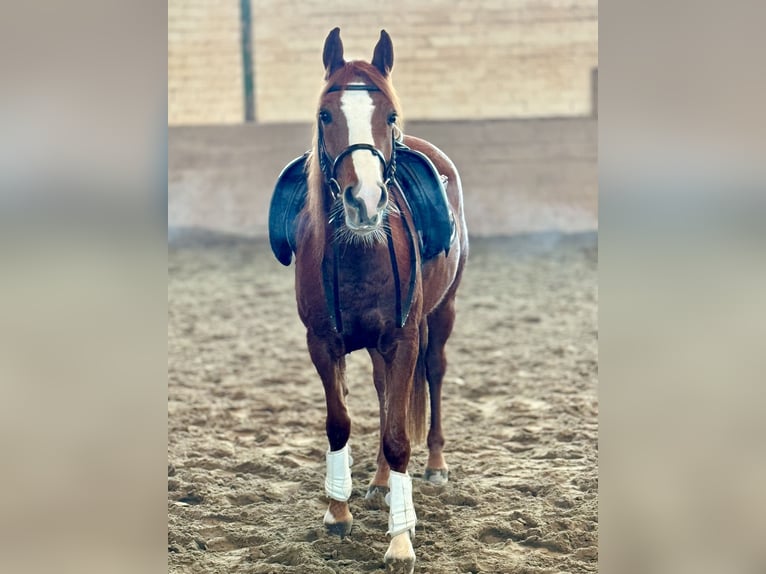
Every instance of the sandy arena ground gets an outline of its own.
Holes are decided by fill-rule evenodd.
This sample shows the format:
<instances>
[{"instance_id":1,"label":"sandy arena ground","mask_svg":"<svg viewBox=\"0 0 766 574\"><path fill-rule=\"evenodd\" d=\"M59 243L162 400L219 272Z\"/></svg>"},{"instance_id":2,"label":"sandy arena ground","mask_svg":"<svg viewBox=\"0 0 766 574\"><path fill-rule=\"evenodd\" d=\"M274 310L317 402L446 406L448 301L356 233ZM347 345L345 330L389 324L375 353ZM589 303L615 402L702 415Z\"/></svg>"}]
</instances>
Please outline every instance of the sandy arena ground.
<instances>
[{"instance_id":1,"label":"sandy arena ground","mask_svg":"<svg viewBox=\"0 0 766 574\"><path fill-rule=\"evenodd\" d=\"M276 263L265 241L195 239L175 242L169 250L168 399L168 561L170 573L345 573L382 572L388 512L364 501L364 493L373 474L378 436L377 404L367 353L359 352L348 357L354 488L350 504L355 520L351 535L342 541L325 533L321 520L327 504L323 491L325 439L323 389L306 352L305 333L295 310L292 270ZM597 258L595 233L576 236L536 236L474 241L458 301L458 319L448 346L449 365L444 388L444 423L451 480L441 489L420 481L426 458L426 445L414 447L409 472L414 475L414 499L419 520L414 546L417 557L415 572L434 574L477 573L584 573L598 570L597 381Z\"/></svg>"}]
</instances>

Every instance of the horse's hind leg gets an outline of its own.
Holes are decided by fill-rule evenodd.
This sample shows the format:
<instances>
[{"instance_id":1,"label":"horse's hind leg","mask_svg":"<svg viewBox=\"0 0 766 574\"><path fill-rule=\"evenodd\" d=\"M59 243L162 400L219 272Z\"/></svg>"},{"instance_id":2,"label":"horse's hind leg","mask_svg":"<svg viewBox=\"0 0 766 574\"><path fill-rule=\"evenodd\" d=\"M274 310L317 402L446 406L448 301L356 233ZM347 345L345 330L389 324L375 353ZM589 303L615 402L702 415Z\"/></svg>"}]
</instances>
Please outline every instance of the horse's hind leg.
<instances>
[{"instance_id":1,"label":"horse's hind leg","mask_svg":"<svg viewBox=\"0 0 766 574\"><path fill-rule=\"evenodd\" d=\"M350 433L350 419L345 402L345 356L325 341L308 332L309 353L324 386L327 407L326 430L330 448L326 456L326 469L325 492L330 500L328 509L324 517L324 523L330 533L344 537L350 532L354 518L349 510L348 501L352 489L350 465L351 461L347 443Z\"/></svg>"},{"instance_id":2,"label":"horse's hind leg","mask_svg":"<svg viewBox=\"0 0 766 574\"><path fill-rule=\"evenodd\" d=\"M453 329L455 318L455 308L454 297L450 297L442 302L440 306L428 316L429 339L426 354L426 366L429 389L431 413L430 427L427 439L429 454L424 479L436 485L444 485L448 480L449 470L443 454L445 441L442 428L441 413L441 401L442 385L447 365L445 349L446 343Z\"/></svg>"},{"instance_id":3,"label":"horse's hind leg","mask_svg":"<svg viewBox=\"0 0 766 574\"><path fill-rule=\"evenodd\" d=\"M385 386L386 366L384 358L377 349L370 348L368 351L372 360L374 385L377 393L379 403L380 425L380 438L377 456L377 467L376 472L368 488L365 498L369 500L378 500L388 493L388 485L390 472L390 468L383 452L383 431L385 423L386 409L385 400Z\"/></svg>"}]
</instances>

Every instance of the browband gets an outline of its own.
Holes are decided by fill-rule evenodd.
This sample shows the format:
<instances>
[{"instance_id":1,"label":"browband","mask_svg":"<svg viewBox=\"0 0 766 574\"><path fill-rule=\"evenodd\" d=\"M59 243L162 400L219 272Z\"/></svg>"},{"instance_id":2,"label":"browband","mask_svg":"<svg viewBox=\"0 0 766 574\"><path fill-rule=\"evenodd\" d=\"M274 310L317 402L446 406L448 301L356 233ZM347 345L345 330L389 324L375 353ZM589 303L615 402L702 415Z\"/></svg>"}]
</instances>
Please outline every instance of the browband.
<instances>
[{"instance_id":1,"label":"browband","mask_svg":"<svg viewBox=\"0 0 766 574\"><path fill-rule=\"evenodd\" d=\"M327 90L327 94L328 93L345 90L354 91L366 91L373 92L381 90L377 86L364 84L349 84L345 86L334 85Z\"/></svg>"}]
</instances>

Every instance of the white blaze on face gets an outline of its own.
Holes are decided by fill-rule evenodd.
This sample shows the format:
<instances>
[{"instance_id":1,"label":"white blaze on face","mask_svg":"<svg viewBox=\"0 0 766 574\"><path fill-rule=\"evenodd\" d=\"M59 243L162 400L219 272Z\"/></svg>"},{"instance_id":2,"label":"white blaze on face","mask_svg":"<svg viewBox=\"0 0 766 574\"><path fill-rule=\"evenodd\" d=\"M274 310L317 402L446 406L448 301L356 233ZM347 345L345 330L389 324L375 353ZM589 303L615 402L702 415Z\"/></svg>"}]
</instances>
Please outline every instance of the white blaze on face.
<instances>
[{"instance_id":1,"label":"white blaze on face","mask_svg":"<svg viewBox=\"0 0 766 574\"><path fill-rule=\"evenodd\" d=\"M349 145L360 143L375 145L372 132L372 118L375 106L369 92L363 90L357 91L345 90L341 98L341 110L345 116L349 134ZM369 151L363 150L358 150L351 153L351 157L359 183L359 190L356 197L365 204L368 216L375 215L381 196L381 164L379 159Z\"/></svg>"}]
</instances>

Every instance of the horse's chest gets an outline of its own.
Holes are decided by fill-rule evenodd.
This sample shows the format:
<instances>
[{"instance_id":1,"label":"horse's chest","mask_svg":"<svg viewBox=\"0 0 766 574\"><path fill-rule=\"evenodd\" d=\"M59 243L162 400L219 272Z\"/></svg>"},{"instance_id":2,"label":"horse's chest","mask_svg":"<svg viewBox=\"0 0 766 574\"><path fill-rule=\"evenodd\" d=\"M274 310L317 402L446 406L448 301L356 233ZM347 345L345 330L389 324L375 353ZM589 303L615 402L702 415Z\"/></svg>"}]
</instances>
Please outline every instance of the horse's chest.
<instances>
[{"instance_id":1,"label":"horse's chest","mask_svg":"<svg viewBox=\"0 0 766 574\"><path fill-rule=\"evenodd\" d=\"M360 341L359 346L370 346L381 334L392 326L395 314L396 292L390 269L382 265L367 265L341 266L338 275L338 301L342 318L344 335Z\"/></svg>"},{"instance_id":2,"label":"horse's chest","mask_svg":"<svg viewBox=\"0 0 766 574\"><path fill-rule=\"evenodd\" d=\"M338 280L339 301L342 311L350 318L354 317L358 319L373 318L377 316L378 312L384 312L393 307L395 300L395 287L390 273L379 269L351 270L340 269Z\"/></svg>"},{"instance_id":3,"label":"horse's chest","mask_svg":"<svg viewBox=\"0 0 766 574\"><path fill-rule=\"evenodd\" d=\"M390 253L384 244L375 249L364 249L354 246L344 246L336 252L329 251L319 266L303 265L304 259L297 257L297 280L299 313L305 325L317 333L323 333L330 338L341 336L346 352L365 347L378 347L381 340L387 340L391 334L397 330L403 313L402 309L405 302L409 303L413 285L410 281L411 266L405 249L401 262L395 265Z\"/></svg>"}]
</instances>

